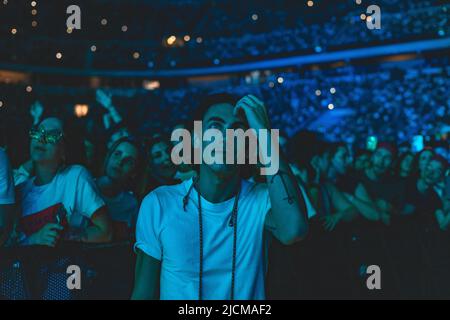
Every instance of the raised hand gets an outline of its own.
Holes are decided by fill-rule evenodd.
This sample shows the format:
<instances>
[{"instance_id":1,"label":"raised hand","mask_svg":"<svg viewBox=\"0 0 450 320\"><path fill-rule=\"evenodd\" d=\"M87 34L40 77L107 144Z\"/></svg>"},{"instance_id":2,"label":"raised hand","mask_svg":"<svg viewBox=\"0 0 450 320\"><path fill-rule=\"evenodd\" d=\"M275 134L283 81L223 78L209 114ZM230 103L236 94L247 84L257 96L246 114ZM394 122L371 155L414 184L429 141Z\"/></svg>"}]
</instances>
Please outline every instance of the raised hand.
<instances>
[{"instance_id":1,"label":"raised hand","mask_svg":"<svg viewBox=\"0 0 450 320\"><path fill-rule=\"evenodd\" d=\"M96 91L96 101L100 104L106 109L109 110L112 106L112 95L103 90L99 89L97 90Z\"/></svg>"},{"instance_id":2,"label":"raised hand","mask_svg":"<svg viewBox=\"0 0 450 320\"><path fill-rule=\"evenodd\" d=\"M43 113L44 109L43 105L38 101L35 101L30 107L30 114L33 118L33 124L36 125L38 124Z\"/></svg>"},{"instance_id":3,"label":"raised hand","mask_svg":"<svg viewBox=\"0 0 450 320\"><path fill-rule=\"evenodd\" d=\"M257 130L261 129L265 129L270 130L270 124L269 119L266 108L263 102L259 100L259 99L252 95L247 95L238 101L236 105L234 111L236 115L241 109L243 111L247 119L250 128Z\"/></svg>"}]
</instances>

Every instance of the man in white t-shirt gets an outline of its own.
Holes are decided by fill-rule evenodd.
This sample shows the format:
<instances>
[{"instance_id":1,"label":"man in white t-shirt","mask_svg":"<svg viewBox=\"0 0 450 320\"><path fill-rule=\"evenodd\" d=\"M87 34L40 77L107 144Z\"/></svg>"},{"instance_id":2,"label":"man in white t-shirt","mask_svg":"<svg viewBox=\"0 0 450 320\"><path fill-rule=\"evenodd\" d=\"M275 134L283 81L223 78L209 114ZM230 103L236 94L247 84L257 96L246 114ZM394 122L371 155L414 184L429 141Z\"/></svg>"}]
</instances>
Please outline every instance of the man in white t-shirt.
<instances>
[{"instance_id":1,"label":"man in white t-shirt","mask_svg":"<svg viewBox=\"0 0 450 320\"><path fill-rule=\"evenodd\" d=\"M12 215L12 206L15 202L14 187L14 183L11 168L6 154L4 150L0 147L0 247L2 246L8 236L9 230L10 225L11 227Z\"/></svg>"},{"instance_id":2,"label":"man in white t-shirt","mask_svg":"<svg viewBox=\"0 0 450 320\"><path fill-rule=\"evenodd\" d=\"M143 201L138 218L135 247L137 252L136 273L133 299L157 299L158 280L160 284L160 298L172 300L190 299L265 299L264 284L266 240L269 232L284 244L290 244L304 237L307 231L307 225L304 204L297 184L286 161L280 159L279 170L274 176L268 176L265 184L254 184L242 178L242 165L200 164L198 178L173 186L163 186L150 193ZM221 130L242 128L269 129L269 123L265 105L253 96L247 96L238 101L232 96L220 94L207 97L202 104L195 120L203 120L203 130L210 128Z\"/></svg>"}]
</instances>

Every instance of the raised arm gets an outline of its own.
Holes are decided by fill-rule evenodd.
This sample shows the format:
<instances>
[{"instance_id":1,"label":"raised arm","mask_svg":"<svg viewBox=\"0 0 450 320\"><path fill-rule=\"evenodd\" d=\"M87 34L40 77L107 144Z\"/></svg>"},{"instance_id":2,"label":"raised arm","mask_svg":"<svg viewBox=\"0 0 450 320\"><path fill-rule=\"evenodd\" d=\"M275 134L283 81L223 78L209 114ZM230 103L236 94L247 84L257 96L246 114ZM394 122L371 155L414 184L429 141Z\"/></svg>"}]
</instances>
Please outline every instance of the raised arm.
<instances>
[{"instance_id":1,"label":"raised arm","mask_svg":"<svg viewBox=\"0 0 450 320\"><path fill-rule=\"evenodd\" d=\"M306 235L308 228L306 214L301 208L304 208L303 199L297 184L288 165L284 160L280 160L280 166L278 174L266 176L271 204L271 209L266 218L265 225L280 242L287 245L299 241Z\"/></svg>"},{"instance_id":2,"label":"raised arm","mask_svg":"<svg viewBox=\"0 0 450 320\"><path fill-rule=\"evenodd\" d=\"M236 111L243 110L247 118L250 128L256 130L263 164L270 164L270 167L265 168L266 181L271 203L271 209L266 218L265 225L279 241L285 244L290 244L299 240L305 236L307 232L307 221L306 214L303 209L305 207L303 199L296 180L291 171L290 167L280 154L279 149L277 136L272 135L266 108L262 102L252 95L241 98L236 107ZM264 130L267 135L262 135L260 130ZM271 150L270 160L268 154L268 150Z\"/></svg>"},{"instance_id":3,"label":"raised arm","mask_svg":"<svg viewBox=\"0 0 450 320\"><path fill-rule=\"evenodd\" d=\"M343 194L343 193L332 184L328 184L327 187L331 196L331 200L334 211L331 215L324 217L324 226L326 230L331 231L337 226L339 222L344 221L349 222L353 220L358 214L357 210Z\"/></svg>"},{"instance_id":4,"label":"raised arm","mask_svg":"<svg viewBox=\"0 0 450 320\"><path fill-rule=\"evenodd\" d=\"M385 211L380 209L373 201L370 197L366 190L364 186L361 183L357 186L354 197L353 195L348 196L349 201L356 207L363 217L369 220L374 221L382 221L387 224L389 223L389 213Z\"/></svg>"}]
</instances>

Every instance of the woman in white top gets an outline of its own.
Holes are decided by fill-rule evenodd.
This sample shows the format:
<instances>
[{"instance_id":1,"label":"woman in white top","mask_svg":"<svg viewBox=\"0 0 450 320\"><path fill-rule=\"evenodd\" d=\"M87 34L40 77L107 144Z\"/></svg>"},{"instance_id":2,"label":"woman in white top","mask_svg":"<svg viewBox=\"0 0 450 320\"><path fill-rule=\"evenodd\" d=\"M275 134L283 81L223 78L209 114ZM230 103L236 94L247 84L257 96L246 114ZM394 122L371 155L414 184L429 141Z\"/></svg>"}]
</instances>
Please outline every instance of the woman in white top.
<instances>
[{"instance_id":1,"label":"woman in white top","mask_svg":"<svg viewBox=\"0 0 450 320\"><path fill-rule=\"evenodd\" d=\"M93 180L88 172L84 167L77 165L70 165L75 150L70 143L71 131L63 125L62 121L56 118L47 118L41 122L39 126L30 130L30 153L35 175L18 186L18 196L21 212L18 228L20 237L19 241L21 245L40 245L54 247L60 239L92 243L100 243L109 242L112 237L112 229L104 201L99 194Z\"/></svg>"}]
</instances>

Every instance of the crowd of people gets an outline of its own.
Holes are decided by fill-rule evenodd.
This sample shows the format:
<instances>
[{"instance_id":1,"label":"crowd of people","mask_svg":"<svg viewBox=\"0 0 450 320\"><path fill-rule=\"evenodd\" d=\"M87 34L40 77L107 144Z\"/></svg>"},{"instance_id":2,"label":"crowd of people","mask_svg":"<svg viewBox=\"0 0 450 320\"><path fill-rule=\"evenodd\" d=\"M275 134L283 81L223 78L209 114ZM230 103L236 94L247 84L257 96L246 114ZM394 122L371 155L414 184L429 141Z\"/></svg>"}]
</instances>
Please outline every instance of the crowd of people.
<instances>
[{"instance_id":1,"label":"crowd of people","mask_svg":"<svg viewBox=\"0 0 450 320\"><path fill-rule=\"evenodd\" d=\"M379 30L371 30L366 27L365 21L360 18L360 12L354 10L341 17L334 16L324 23L311 24L301 20L296 21L295 27L287 28L283 26L273 29L269 32L257 34L249 34L215 38L205 40L202 49L202 55L197 54L198 45L190 44L189 51L189 56L193 55L196 59L190 59L188 63L197 62L199 66L204 60L213 65L215 60L223 63L254 59L258 57L273 57L290 54L324 52L370 44L374 45L382 43L405 41L413 39L434 38L445 35L449 32L447 19L449 6L429 6L425 5L418 9L410 7L403 13L397 6L395 12L383 11L382 19L383 27ZM171 60L178 61L177 66L184 62L174 54L167 56L167 65ZM435 18L438 23L432 23L431 17ZM241 48L241 50L232 50L235 48Z\"/></svg>"},{"instance_id":2,"label":"crowd of people","mask_svg":"<svg viewBox=\"0 0 450 320\"><path fill-rule=\"evenodd\" d=\"M2 132L0 155L0 244L10 249L39 246L58 248L62 243L103 244L123 242L135 245L137 256L133 298L194 299L228 299L297 298L364 297L374 293L365 287L365 267L377 264L383 271L383 297L450 297L450 276L447 271L450 264L448 228L450 224L450 205L448 161L427 145L419 152L410 149L400 153L395 142L380 142L368 148L353 150L344 142L329 142L318 132L302 131L279 139L283 153L279 174L265 178L254 167L244 170L237 166L174 164L171 160L172 140L161 131L145 139L134 136L128 127L115 126L104 146L104 156L92 151L72 121L48 115L29 129L29 159L17 166L11 167L8 157L21 147L11 143L6 132ZM253 96L236 97L222 93L205 97L191 120L200 120L210 128L270 128L265 104ZM36 295L43 299L55 298L52 292L66 286L66 281L49 280ZM172 127L191 130L190 121ZM7 298L4 283L0 283L0 294ZM105 103L107 96L100 92L96 98ZM134 265L133 256L126 263ZM262 254L269 247L269 256Z\"/></svg>"},{"instance_id":3,"label":"crowd of people","mask_svg":"<svg viewBox=\"0 0 450 320\"><path fill-rule=\"evenodd\" d=\"M51 8L40 9L41 20L39 27L22 29L10 39L4 38L0 58L5 62L46 66L61 66L76 68L142 70L227 64L288 55L326 52L355 47L446 37L450 32L448 20L449 5L438 1L377 1L382 11L382 27L379 31L369 29L360 14L366 14L367 4L357 5L354 1L329 3L316 2L311 8L307 6L305 1L257 1L236 5L225 3L185 3L121 4L115 1L107 7L86 1L83 5L86 14L83 19L83 28L67 34L65 28L54 27L55 19L47 19L60 10L65 11L63 3ZM16 15L9 14L6 6L3 15L1 10L0 15L5 22L0 31L6 34L11 33L10 25L15 25ZM57 51L64 55L61 60L54 59ZM175 36L177 40L167 43L169 36ZM102 17L90 13L105 12ZM106 19L106 25L99 24L102 19ZM92 34L99 35L92 39Z\"/></svg>"},{"instance_id":4,"label":"crowd of people","mask_svg":"<svg viewBox=\"0 0 450 320\"><path fill-rule=\"evenodd\" d=\"M65 116L73 115L74 105L83 102L89 105L89 113L78 121L84 123L81 132L89 145L101 155L111 131L116 131L114 118L135 135L147 136L151 133L163 132L168 135L174 126L189 119L190 111L198 104L199 98L209 91L223 90L238 95L253 94L264 98L273 126L281 128L288 137L305 128L323 133L328 140L345 142L360 147L364 145L367 137L374 136L381 140L394 139L399 146L410 143L416 135L422 135L426 143L440 148L439 152L449 159L444 137L448 132L450 101L445 93L450 85L449 76L448 58L440 57L424 57L393 63L388 61L379 64L366 66L347 64L335 68L297 69L282 72L260 71L241 76L233 77L217 83L201 84L189 83L172 86L161 83L161 88L151 91L141 88L110 88L104 90L109 97L97 96L95 89L60 86L33 85L33 92L23 94L26 88L12 84L0 86L0 93L9 99L3 100L5 112L15 118L6 124L18 146L25 146L23 122L35 122L30 115L30 106L38 99L49 113L56 112ZM16 165L27 160L13 154L11 161ZM27 154L23 148L21 154Z\"/></svg>"}]
</instances>

